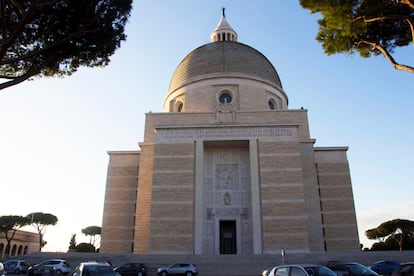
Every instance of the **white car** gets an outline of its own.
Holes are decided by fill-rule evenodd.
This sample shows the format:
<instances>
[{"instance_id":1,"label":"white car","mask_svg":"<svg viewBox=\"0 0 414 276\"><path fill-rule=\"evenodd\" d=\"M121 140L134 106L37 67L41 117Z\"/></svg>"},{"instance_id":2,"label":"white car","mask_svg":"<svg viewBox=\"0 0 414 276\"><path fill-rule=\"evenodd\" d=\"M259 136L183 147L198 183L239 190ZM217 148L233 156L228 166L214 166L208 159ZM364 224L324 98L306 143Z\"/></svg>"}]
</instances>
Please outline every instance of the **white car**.
<instances>
[{"instance_id":1,"label":"white car","mask_svg":"<svg viewBox=\"0 0 414 276\"><path fill-rule=\"evenodd\" d=\"M28 262L24 260L9 260L3 263L4 269L7 273L19 274L22 273L27 273L28 270L30 266Z\"/></svg>"},{"instance_id":2,"label":"white car","mask_svg":"<svg viewBox=\"0 0 414 276\"><path fill-rule=\"evenodd\" d=\"M3 264L0 262L0 276L1 276L5 275L4 268Z\"/></svg>"},{"instance_id":3,"label":"white car","mask_svg":"<svg viewBox=\"0 0 414 276\"><path fill-rule=\"evenodd\" d=\"M72 271L71 270L69 263L65 260L61 259L51 259L53 260L48 260L41 263L35 265L35 267L38 266L46 266L55 268L56 272L58 275L63 274L68 274Z\"/></svg>"},{"instance_id":4,"label":"white car","mask_svg":"<svg viewBox=\"0 0 414 276\"><path fill-rule=\"evenodd\" d=\"M331 270L327 267L322 265L314 264L290 264L288 265L283 265L277 266L271 269L267 275L270 276L277 276L275 275L282 276L294 275L297 276L338 276L335 272Z\"/></svg>"},{"instance_id":5,"label":"white car","mask_svg":"<svg viewBox=\"0 0 414 276\"><path fill-rule=\"evenodd\" d=\"M115 272L113 268L110 264L106 263L92 262L81 262L74 271L73 276L121 276L119 273Z\"/></svg>"}]
</instances>

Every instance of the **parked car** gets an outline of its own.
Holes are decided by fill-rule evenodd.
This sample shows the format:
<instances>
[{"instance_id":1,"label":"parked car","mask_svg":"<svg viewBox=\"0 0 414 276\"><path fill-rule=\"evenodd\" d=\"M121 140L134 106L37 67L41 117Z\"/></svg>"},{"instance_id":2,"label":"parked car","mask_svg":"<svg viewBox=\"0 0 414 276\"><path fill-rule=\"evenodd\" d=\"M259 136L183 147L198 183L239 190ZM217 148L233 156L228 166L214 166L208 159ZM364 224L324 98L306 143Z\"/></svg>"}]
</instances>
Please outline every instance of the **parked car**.
<instances>
[{"instance_id":1,"label":"parked car","mask_svg":"<svg viewBox=\"0 0 414 276\"><path fill-rule=\"evenodd\" d=\"M2 262L0 262L0 276L4 276L6 274L4 270L4 267Z\"/></svg>"},{"instance_id":2,"label":"parked car","mask_svg":"<svg viewBox=\"0 0 414 276\"><path fill-rule=\"evenodd\" d=\"M380 261L376 262L370 267L371 269L379 274L387 276L391 275L394 270L401 265L399 264L401 263L394 261Z\"/></svg>"},{"instance_id":3,"label":"parked car","mask_svg":"<svg viewBox=\"0 0 414 276\"><path fill-rule=\"evenodd\" d=\"M263 270L261 275L264 276L269 276L269 274L272 269L273 268L268 268Z\"/></svg>"},{"instance_id":4,"label":"parked car","mask_svg":"<svg viewBox=\"0 0 414 276\"><path fill-rule=\"evenodd\" d=\"M268 272L267 276L290 276L288 275L297 276L337 276L337 274L324 265L314 264L290 264L286 265L281 265L274 267Z\"/></svg>"},{"instance_id":5,"label":"parked car","mask_svg":"<svg viewBox=\"0 0 414 276\"><path fill-rule=\"evenodd\" d=\"M159 267L157 270L157 274L162 276L173 275L183 275L188 276L197 275L198 271L196 265L188 263L177 263L167 266L163 267Z\"/></svg>"},{"instance_id":6,"label":"parked car","mask_svg":"<svg viewBox=\"0 0 414 276\"><path fill-rule=\"evenodd\" d=\"M353 262L330 262L325 265L332 270L339 276L378 276L378 273L370 269L370 268L359 263Z\"/></svg>"},{"instance_id":7,"label":"parked car","mask_svg":"<svg viewBox=\"0 0 414 276\"><path fill-rule=\"evenodd\" d=\"M145 265L141 263L126 263L122 265L114 268L114 271L117 272L123 276L145 276L147 272L147 269Z\"/></svg>"},{"instance_id":8,"label":"parked car","mask_svg":"<svg viewBox=\"0 0 414 276\"><path fill-rule=\"evenodd\" d=\"M36 266L29 267L27 274L29 276L58 276L62 274L60 273L59 275L57 269L51 266L46 266L38 265Z\"/></svg>"},{"instance_id":9,"label":"parked car","mask_svg":"<svg viewBox=\"0 0 414 276\"><path fill-rule=\"evenodd\" d=\"M414 274L414 262L404 262L406 263L402 263L393 271L392 276L413 276Z\"/></svg>"},{"instance_id":10,"label":"parked car","mask_svg":"<svg viewBox=\"0 0 414 276\"><path fill-rule=\"evenodd\" d=\"M23 260L9 260L3 263L4 269L7 273L15 273L13 274L27 273L28 269L29 269L30 265L27 261Z\"/></svg>"},{"instance_id":11,"label":"parked car","mask_svg":"<svg viewBox=\"0 0 414 276\"><path fill-rule=\"evenodd\" d=\"M82 262L76 268L74 272L73 271L73 276L118 276L121 275L114 271L113 267L109 264L108 263L90 262Z\"/></svg>"},{"instance_id":12,"label":"parked car","mask_svg":"<svg viewBox=\"0 0 414 276\"><path fill-rule=\"evenodd\" d=\"M34 267L39 266L46 266L53 267L55 268L58 275L63 274L68 274L72 271L71 270L69 263L65 260L61 259L50 259L52 260L48 260L35 265Z\"/></svg>"}]
</instances>

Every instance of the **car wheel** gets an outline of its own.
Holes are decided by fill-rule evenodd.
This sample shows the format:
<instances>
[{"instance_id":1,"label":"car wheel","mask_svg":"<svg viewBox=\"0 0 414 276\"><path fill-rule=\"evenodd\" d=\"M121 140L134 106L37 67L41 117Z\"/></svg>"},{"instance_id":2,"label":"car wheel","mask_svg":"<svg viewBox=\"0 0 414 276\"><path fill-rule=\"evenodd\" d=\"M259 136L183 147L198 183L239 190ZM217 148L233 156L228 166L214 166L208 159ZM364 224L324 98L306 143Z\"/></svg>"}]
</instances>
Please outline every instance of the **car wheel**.
<instances>
[{"instance_id":1,"label":"car wheel","mask_svg":"<svg viewBox=\"0 0 414 276\"><path fill-rule=\"evenodd\" d=\"M186 271L186 276L192 276L193 275L192 272L188 271L187 273Z\"/></svg>"},{"instance_id":2,"label":"car wheel","mask_svg":"<svg viewBox=\"0 0 414 276\"><path fill-rule=\"evenodd\" d=\"M21 271L18 269L17 269L13 272L16 274L20 274Z\"/></svg>"},{"instance_id":3,"label":"car wheel","mask_svg":"<svg viewBox=\"0 0 414 276\"><path fill-rule=\"evenodd\" d=\"M143 276L143 273L142 272L138 272L137 276Z\"/></svg>"},{"instance_id":4,"label":"car wheel","mask_svg":"<svg viewBox=\"0 0 414 276\"><path fill-rule=\"evenodd\" d=\"M59 269L56 270L56 275L62 275L63 274L61 270Z\"/></svg>"},{"instance_id":5,"label":"car wheel","mask_svg":"<svg viewBox=\"0 0 414 276\"><path fill-rule=\"evenodd\" d=\"M166 271L162 271L161 274L161 276L167 276L167 272Z\"/></svg>"}]
</instances>

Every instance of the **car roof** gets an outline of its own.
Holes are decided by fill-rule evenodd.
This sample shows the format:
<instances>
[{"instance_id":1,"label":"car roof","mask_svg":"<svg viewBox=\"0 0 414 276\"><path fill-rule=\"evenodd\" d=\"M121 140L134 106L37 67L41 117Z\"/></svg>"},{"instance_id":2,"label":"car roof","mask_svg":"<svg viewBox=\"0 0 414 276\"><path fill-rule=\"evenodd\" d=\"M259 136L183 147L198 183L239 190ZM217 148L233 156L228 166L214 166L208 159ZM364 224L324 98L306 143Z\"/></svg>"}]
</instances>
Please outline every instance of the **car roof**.
<instances>
[{"instance_id":1,"label":"car roof","mask_svg":"<svg viewBox=\"0 0 414 276\"><path fill-rule=\"evenodd\" d=\"M320 264L308 263L305 263L301 264L290 264L278 265L271 268L268 269L270 270L274 268L285 267L300 267L304 268L317 267L325 267L327 266Z\"/></svg>"},{"instance_id":2,"label":"car roof","mask_svg":"<svg viewBox=\"0 0 414 276\"><path fill-rule=\"evenodd\" d=\"M89 261L91 262L85 262L79 263L85 266L93 265L94 266L111 266L107 263L93 261Z\"/></svg>"},{"instance_id":3,"label":"car roof","mask_svg":"<svg viewBox=\"0 0 414 276\"><path fill-rule=\"evenodd\" d=\"M303 264L289 264L279 265L275 267L293 266L308 267L313 266L311 267L316 267L325 266L321 264L305 263L301 263Z\"/></svg>"}]
</instances>

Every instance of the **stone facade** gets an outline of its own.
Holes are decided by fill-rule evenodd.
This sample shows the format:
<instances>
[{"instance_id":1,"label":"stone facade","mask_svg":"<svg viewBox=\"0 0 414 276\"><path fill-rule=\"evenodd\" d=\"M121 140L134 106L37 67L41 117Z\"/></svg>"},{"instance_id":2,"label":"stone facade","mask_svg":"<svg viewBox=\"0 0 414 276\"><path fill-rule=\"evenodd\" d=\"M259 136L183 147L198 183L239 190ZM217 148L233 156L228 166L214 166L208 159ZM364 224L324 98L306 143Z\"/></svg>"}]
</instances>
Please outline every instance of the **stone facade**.
<instances>
[{"instance_id":1,"label":"stone facade","mask_svg":"<svg viewBox=\"0 0 414 276\"><path fill-rule=\"evenodd\" d=\"M39 251L39 234L37 233L26 231L21 230L17 230L15 233L10 245L10 250L8 256L6 248L7 246L7 241L4 233L0 233L0 258L10 257ZM10 238L11 233L9 233Z\"/></svg>"},{"instance_id":2,"label":"stone facade","mask_svg":"<svg viewBox=\"0 0 414 276\"><path fill-rule=\"evenodd\" d=\"M146 113L144 140L139 151L110 152L102 229L101 252L215 255L231 254L244 255L255 255L280 252L281 248L290 252L304 253L337 250L359 250L359 245L350 174L345 147L314 147L315 140L310 137L307 110L289 109L287 96L271 63L255 49L233 40L218 40L194 50L177 67L164 102L164 113ZM223 16L212 37L237 37ZM219 34L230 31L230 35Z\"/></svg>"}]
</instances>

